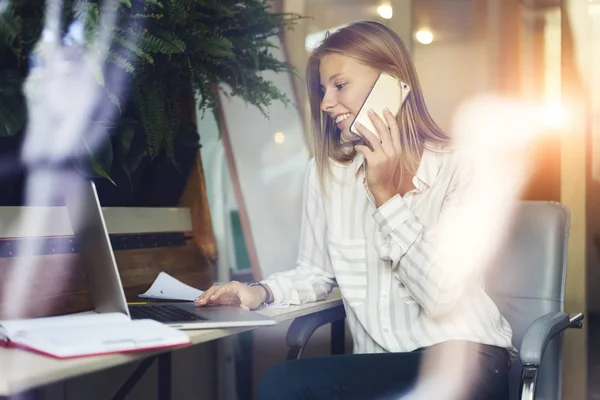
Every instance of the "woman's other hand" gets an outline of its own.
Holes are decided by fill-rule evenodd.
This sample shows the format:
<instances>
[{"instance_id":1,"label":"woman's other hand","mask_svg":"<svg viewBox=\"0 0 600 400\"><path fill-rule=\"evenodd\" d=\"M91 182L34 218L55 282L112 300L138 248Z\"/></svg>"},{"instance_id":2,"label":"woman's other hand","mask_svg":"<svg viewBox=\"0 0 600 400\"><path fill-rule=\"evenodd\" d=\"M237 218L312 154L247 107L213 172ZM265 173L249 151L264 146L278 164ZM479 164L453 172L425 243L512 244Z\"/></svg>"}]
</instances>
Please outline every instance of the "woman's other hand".
<instances>
[{"instance_id":1,"label":"woman's other hand","mask_svg":"<svg viewBox=\"0 0 600 400\"><path fill-rule=\"evenodd\" d=\"M399 187L401 181L400 170L401 153L400 134L397 122L392 113L386 109L384 114L387 124L375 113L371 109L368 114L377 130L379 137L358 123L356 127L361 136L369 143L370 147L365 145L356 145L354 149L365 157L367 167L366 170L366 181L368 186L376 201L377 208L382 205L398 193Z\"/></svg>"},{"instance_id":2,"label":"woman's other hand","mask_svg":"<svg viewBox=\"0 0 600 400\"><path fill-rule=\"evenodd\" d=\"M211 304L230 305L235 305L246 310L250 310L258 308L266 299L266 292L261 286L251 286L235 281L223 285L214 285L205 291L202 295L195 299L195 305L199 307Z\"/></svg>"}]
</instances>

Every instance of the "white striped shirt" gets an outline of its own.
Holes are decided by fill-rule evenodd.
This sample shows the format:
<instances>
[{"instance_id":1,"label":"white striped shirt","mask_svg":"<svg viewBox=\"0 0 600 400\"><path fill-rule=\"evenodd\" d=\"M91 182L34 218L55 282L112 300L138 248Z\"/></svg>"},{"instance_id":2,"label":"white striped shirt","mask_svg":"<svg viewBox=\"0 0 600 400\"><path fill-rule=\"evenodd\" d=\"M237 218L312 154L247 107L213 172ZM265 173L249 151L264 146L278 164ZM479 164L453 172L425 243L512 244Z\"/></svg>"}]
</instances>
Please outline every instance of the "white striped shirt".
<instances>
[{"instance_id":1,"label":"white striped shirt","mask_svg":"<svg viewBox=\"0 0 600 400\"><path fill-rule=\"evenodd\" d=\"M333 178L326 183L327 195L322 194L314 159L310 162L306 179L298 263L296 269L274 274L264 281L271 289L276 303L300 304L326 298L335 284L340 287L354 346L354 353L406 352L450 340L463 340L509 348L512 354L512 329L483 289L482 272L457 278L461 274L447 274L437 266L432 245L434 228L442 212L460 201L464 185L461 181L468 169L458 152L436 152L425 150L413 182L415 189L402 196L397 195L378 208L364 180L364 159L359 153L350 165L332 162Z\"/></svg>"}]
</instances>

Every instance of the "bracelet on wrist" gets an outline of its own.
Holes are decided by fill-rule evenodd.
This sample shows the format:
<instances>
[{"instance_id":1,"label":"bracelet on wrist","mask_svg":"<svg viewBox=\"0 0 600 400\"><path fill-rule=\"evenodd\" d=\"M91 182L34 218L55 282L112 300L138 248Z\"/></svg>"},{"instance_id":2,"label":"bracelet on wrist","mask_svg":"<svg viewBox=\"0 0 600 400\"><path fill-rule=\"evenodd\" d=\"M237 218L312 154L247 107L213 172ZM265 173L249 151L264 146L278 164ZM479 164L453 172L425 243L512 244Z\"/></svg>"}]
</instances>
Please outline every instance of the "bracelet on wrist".
<instances>
[{"instance_id":1,"label":"bracelet on wrist","mask_svg":"<svg viewBox=\"0 0 600 400\"><path fill-rule=\"evenodd\" d=\"M253 283L248 283L247 286L252 287L256 286L260 286L265 292L266 293L266 297L265 301L261 303L260 307L264 307L268 305L271 301L271 297L269 289L263 284L259 282L255 282Z\"/></svg>"}]
</instances>

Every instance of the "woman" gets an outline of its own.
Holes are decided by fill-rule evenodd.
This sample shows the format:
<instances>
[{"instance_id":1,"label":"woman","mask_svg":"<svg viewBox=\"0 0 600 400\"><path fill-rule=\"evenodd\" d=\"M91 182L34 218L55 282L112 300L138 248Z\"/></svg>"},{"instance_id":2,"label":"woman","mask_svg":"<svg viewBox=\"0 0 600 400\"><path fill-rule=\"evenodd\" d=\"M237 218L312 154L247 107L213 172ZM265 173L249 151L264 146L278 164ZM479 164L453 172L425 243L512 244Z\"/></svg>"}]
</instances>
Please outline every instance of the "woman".
<instances>
[{"instance_id":1,"label":"woman","mask_svg":"<svg viewBox=\"0 0 600 400\"><path fill-rule=\"evenodd\" d=\"M265 303L303 303L325 299L335 285L340 287L353 340L355 354L298 360L282 364L268 373L261 382L259 394L260 399L361 399L394 398L432 388L436 393L426 398L489 399L507 399L509 358L512 351L510 326L484 291L481 282L481 270L468 272L449 269L436 255L435 228L443 215L459 205L467 187L469 169L458 151L449 150L450 140L438 127L428 113L408 50L398 36L386 26L376 22L356 22L330 35L312 54L307 65L307 83L316 136L316 158L311 161L307 175L299 259L296 269L273 275L260 283L249 286L236 282L210 288L196 302L199 307L208 304L237 304L246 309L254 309ZM409 84L412 90L397 117L386 111L386 124L376 115L371 116L379 137L360 126L358 136L350 132L349 127L381 71L390 74ZM458 365L467 365L457 376Z\"/></svg>"}]
</instances>

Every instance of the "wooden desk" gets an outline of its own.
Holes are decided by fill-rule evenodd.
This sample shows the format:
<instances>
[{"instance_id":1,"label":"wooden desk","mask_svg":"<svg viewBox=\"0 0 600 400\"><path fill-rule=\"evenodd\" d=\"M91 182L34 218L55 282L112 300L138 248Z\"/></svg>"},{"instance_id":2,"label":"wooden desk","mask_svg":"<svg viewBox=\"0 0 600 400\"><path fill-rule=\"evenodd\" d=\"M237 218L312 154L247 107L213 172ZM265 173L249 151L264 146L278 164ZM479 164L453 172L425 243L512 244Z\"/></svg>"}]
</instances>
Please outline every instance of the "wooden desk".
<instances>
[{"instance_id":1,"label":"wooden desk","mask_svg":"<svg viewBox=\"0 0 600 400\"><path fill-rule=\"evenodd\" d=\"M122 354L90 357L68 360L58 360L22 350L0 348L0 396L10 396L46 385L75 377L81 375L99 371L120 365L136 361L140 361L170 351L149 351L130 354ZM328 299L319 302L285 308L266 308L257 312L273 318L279 322L289 320L335 307L342 304L340 291L336 288ZM187 331L194 345L222 338L258 328L259 327L247 327L245 328L211 329Z\"/></svg>"}]
</instances>

